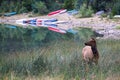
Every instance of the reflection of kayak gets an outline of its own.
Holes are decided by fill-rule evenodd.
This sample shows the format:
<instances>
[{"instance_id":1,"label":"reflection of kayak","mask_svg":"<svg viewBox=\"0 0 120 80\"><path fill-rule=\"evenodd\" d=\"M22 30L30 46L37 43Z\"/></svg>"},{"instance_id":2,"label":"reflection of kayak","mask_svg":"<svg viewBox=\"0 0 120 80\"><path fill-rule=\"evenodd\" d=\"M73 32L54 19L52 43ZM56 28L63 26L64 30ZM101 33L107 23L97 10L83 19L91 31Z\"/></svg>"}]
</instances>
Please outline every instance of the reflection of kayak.
<instances>
[{"instance_id":1,"label":"reflection of kayak","mask_svg":"<svg viewBox=\"0 0 120 80\"><path fill-rule=\"evenodd\" d=\"M77 32L77 31L72 29L68 29L67 32L74 34L78 33Z\"/></svg>"},{"instance_id":2,"label":"reflection of kayak","mask_svg":"<svg viewBox=\"0 0 120 80\"><path fill-rule=\"evenodd\" d=\"M41 23L36 23L36 26L48 27L50 26L54 27L58 27L57 26L56 24L49 24L43 23L45 24Z\"/></svg>"},{"instance_id":3,"label":"reflection of kayak","mask_svg":"<svg viewBox=\"0 0 120 80\"><path fill-rule=\"evenodd\" d=\"M62 29L56 28L58 27L48 27L49 30L57 32L64 34L66 33L66 31Z\"/></svg>"},{"instance_id":4,"label":"reflection of kayak","mask_svg":"<svg viewBox=\"0 0 120 80\"><path fill-rule=\"evenodd\" d=\"M8 13L5 13L4 16L11 16L16 14L16 12L12 12Z\"/></svg>"},{"instance_id":5,"label":"reflection of kayak","mask_svg":"<svg viewBox=\"0 0 120 80\"><path fill-rule=\"evenodd\" d=\"M69 22L66 21L57 21L53 22L43 22L46 24L65 24Z\"/></svg>"},{"instance_id":6,"label":"reflection of kayak","mask_svg":"<svg viewBox=\"0 0 120 80\"><path fill-rule=\"evenodd\" d=\"M60 13L61 14L66 12L68 10L64 9L59 10L55 11L49 13L48 16L54 15L55 14L59 14Z\"/></svg>"},{"instance_id":7,"label":"reflection of kayak","mask_svg":"<svg viewBox=\"0 0 120 80\"><path fill-rule=\"evenodd\" d=\"M55 18L51 18L53 19L37 19L36 22L52 22L59 21Z\"/></svg>"}]
</instances>

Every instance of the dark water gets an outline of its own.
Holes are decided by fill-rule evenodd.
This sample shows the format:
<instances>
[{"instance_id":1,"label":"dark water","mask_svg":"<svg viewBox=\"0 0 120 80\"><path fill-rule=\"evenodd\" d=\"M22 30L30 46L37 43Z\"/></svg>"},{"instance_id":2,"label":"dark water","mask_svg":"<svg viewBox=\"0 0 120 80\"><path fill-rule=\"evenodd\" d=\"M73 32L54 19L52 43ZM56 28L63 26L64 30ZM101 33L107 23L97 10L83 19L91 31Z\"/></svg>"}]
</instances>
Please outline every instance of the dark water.
<instances>
[{"instance_id":1,"label":"dark water","mask_svg":"<svg viewBox=\"0 0 120 80\"><path fill-rule=\"evenodd\" d=\"M83 40L87 39L94 35L94 33L91 29L85 28L81 28L77 29L77 33L75 34L71 34L73 33L68 32L65 34L63 34L55 32L49 30L45 27L30 27L29 25L29 28L24 28L20 26L16 26L5 24L0 24L0 50L1 52L12 51L20 50L27 49L25 50L35 47L40 47L48 45L52 45L50 44L56 41L72 40L75 42L79 42Z\"/></svg>"}]
</instances>

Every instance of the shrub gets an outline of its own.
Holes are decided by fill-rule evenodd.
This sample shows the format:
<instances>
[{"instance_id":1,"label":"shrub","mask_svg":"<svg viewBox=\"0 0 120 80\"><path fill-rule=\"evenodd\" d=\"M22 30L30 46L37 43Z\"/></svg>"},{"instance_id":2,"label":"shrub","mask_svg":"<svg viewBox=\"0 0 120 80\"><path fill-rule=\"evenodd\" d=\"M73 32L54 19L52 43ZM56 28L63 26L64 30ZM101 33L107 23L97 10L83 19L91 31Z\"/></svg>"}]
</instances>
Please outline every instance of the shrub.
<instances>
[{"instance_id":1,"label":"shrub","mask_svg":"<svg viewBox=\"0 0 120 80\"><path fill-rule=\"evenodd\" d=\"M76 0L65 0L63 7L67 9L74 9L75 1Z\"/></svg>"},{"instance_id":2,"label":"shrub","mask_svg":"<svg viewBox=\"0 0 120 80\"><path fill-rule=\"evenodd\" d=\"M114 3L112 10L113 15L120 14L120 4L119 6L120 2L119 2L115 4Z\"/></svg>"},{"instance_id":3,"label":"shrub","mask_svg":"<svg viewBox=\"0 0 120 80\"><path fill-rule=\"evenodd\" d=\"M32 5L33 11L33 12L41 14L47 13L48 11L46 6L45 3L44 3L40 1L41 2L36 2Z\"/></svg>"},{"instance_id":4,"label":"shrub","mask_svg":"<svg viewBox=\"0 0 120 80\"><path fill-rule=\"evenodd\" d=\"M90 6L87 8L86 4L84 4L80 7L78 16L81 17L91 17L93 13L93 11L91 7Z\"/></svg>"},{"instance_id":5,"label":"shrub","mask_svg":"<svg viewBox=\"0 0 120 80\"><path fill-rule=\"evenodd\" d=\"M52 2L52 3L48 5L49 12L50 11L52 11L61 9L62 4L60 4L56 2Z\"/></svg>"}]
</instances>

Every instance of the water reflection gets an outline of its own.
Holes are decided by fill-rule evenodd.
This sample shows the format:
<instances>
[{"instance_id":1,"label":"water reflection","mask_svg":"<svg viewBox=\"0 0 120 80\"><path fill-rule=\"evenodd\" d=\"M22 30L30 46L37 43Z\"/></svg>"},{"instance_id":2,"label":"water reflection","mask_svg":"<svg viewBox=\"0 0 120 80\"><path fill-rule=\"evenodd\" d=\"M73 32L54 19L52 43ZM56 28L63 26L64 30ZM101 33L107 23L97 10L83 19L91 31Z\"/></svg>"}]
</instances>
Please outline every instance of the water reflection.
<instances>
[{"instance_id":1,"label":"water reflection","mask_svg":"<svg viewBox=\"0 0 120 80\"><path fill-rule=\"evenodd\" d=\"M77 30L77 34L73 34L69 32L65 33L67 34L62 34L55 32L51 31L44 27L38 27L40 28L35 27L31 28L25 28L18 26L9 25L5 24L0 24L0 45L1 43L0 47L1 51L6 51L17 50L26 49L34 47L49 45L51 42L60 41L68 40L72 40L76 42L81 42L81 41L89 38L93 35L93 31L91 29L85 28L78 28Z\"/></svg>"}]
</instances>

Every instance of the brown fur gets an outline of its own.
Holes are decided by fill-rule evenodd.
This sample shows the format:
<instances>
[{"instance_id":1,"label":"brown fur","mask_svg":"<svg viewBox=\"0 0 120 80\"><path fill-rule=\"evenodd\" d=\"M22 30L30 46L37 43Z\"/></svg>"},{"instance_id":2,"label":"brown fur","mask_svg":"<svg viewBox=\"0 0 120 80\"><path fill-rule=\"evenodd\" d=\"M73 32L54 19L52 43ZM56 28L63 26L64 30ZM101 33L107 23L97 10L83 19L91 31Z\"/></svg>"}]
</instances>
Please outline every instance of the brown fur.
<instances>
[{"instance_id":1,"label":"brown fur","mask_svg":"<svg viewBox=\"0 0 120 80\"><path fill-rule=\"evenodd\" d=\"M82 51L83 60L86 62L95 62L93 63L98 64L99 54L97 48L96 42L94 38L91 38L91 40L85 43L85 46Z\"/></svg>"}]
</instances>

